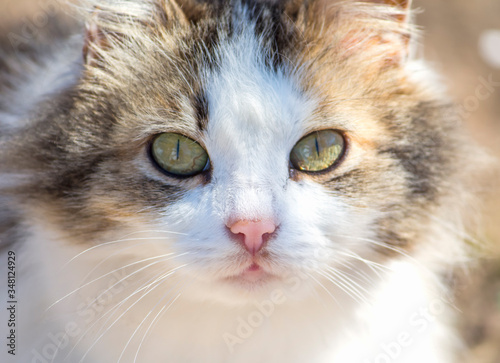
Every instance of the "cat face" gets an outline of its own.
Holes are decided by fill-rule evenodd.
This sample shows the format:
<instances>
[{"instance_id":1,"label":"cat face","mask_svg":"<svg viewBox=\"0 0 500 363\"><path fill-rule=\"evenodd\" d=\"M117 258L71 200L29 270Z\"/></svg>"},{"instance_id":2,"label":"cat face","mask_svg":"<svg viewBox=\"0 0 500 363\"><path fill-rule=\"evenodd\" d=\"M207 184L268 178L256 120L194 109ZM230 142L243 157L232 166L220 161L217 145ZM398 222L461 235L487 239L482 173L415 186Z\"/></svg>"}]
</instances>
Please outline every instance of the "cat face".
<instances>
[{"instance_id":1,"label":"cat face","mask_svg":"<svg viewBox=\"0 0 500 363\"><path fill-rule=\"evenodd\" d=\"M165 254L164 271L173 271L186 296L232 302L259 298L284 285L291 275L306 276L295 296L303 296L318 280L329 279L343 269L364 268L412 250L422 239L429 224L428 213L439 205L447 181L453 173L456 150L454 123L448 116L447 101L429 86L424 69L405 59L407 31L398 9L370 4L345 8L340 5L294 10L281 4L248 4L244 2L190 9L192 16L170 4L153 11L161 17L150 27L139 17L106 16L106 5L99 5L102 13L95 17L99 30L89 27L82 80L70 91L61 96L22 137L25 141L18 164L38 171L37 179L22 192L35 200L49 222L68 236L67 241L87 247L103 245L101 258L109 252L106 242L126 237L136 261ZM198 172L184 177L164 171L152 146L160 135L180 135L197 143L209 158ZM318 171L301 170L290 157L303 138L324 131L334 132L342 142L337 161ZM115 249L114 259L126 258Z\"/></svg>"}]
</instances>

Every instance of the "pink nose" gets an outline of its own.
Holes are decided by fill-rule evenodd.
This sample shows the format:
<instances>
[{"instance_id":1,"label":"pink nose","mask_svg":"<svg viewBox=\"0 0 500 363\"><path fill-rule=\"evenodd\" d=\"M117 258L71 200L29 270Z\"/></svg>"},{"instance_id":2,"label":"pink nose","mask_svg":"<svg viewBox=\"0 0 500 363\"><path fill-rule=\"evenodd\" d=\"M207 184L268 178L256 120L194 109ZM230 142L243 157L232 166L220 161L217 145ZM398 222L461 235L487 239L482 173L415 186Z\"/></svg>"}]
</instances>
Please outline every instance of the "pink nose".
<instances>
[{"instance_id":1,"label":"pink nose","mask_svg":"<svg viewBox=\"0 0 500 363\"><path fill-rule=\"evenodd\" d=\"M272 234L276 229L276 225L270 220L252 221L244 220L240 220L229 226L228 227L234 235L243 234L243 242L245 249L253 255L254 255L261 250L268 237L266 234Z\"/></svg>"}]
</instances>

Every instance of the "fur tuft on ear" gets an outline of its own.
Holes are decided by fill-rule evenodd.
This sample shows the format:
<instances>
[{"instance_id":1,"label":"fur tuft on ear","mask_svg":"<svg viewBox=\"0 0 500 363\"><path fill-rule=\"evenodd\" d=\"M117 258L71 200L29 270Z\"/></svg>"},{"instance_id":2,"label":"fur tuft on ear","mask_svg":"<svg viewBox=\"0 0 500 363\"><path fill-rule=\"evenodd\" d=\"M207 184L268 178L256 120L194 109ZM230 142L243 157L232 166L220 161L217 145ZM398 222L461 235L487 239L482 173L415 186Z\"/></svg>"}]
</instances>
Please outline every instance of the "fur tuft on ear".
<instances>
[{"instance_id":1,"label":"fur tuft on ear","mask_svg":"<svg viewBox=\"0 0 500 363\"><path fill-rule=\"evenodd\" d=\"M303 2L301 9L295 12L306 14L297 18L304 21L297 21L305 33L323 43L327 42L328 48L335 48L339 59L357 57L368 59L376 67L397 66L403 64L410 54L410 41L415 32L410 20L410 0L376 0L332 2L328 0L311 0ZM296 4L293 9L297 9Z\"/></svg>"},{"instance_id":2,"label":"fur tuft on ear","mask_svg":"<svg viewBox=\"0 0 500 363\"><path fill-rule=\"evenodd\" d=\"M102 59L105 52L118 43L127 40L137 38L145 32L151 34L187 27L189 23L198 21L203 15L205 11L205 7L194 0L150 0L142 1L108 0L101 1L93 0L83 0L83 5L80 9L86 20L86 29L83 53L85 64L94 65Z\"/></svg>"},{"instance_id":3,"label":"fur tuft on ear","mask_svg":"<svg viewBox=\"0 0 500 363\"><path fill-rule=\"evenodd\" d=\"M370 2L375 3L384 4L392 6L396 6L404 9L408 9L410 6L412 1L410 0L363 0L366 2Z\"/></svg>"},{"instance_id":4,"label":"fur tuft on ear","mask_svg":"<svg viewBox=\"0 0 500 363\"><path fill-rule=\"evenodd\" d=\"M90 65L92 66L97 64L100 58L99 53L108 48L108 43L104 34L101 30L96 22L87 22L85 28L85 34L83 50L83 54L84 64Z\"/></svg>"},{"instance_id":5,"label":"fur tuft on ear","mask_svg":"<svg viewBox=\"0 0 500 363\"><path fill-rule=\"evenodd\" d=\"M395 7L402 11L400 14L395 15L398 20L403 22L404 21L408 21L409 16L409 12L411 8L411 6L412 0L365 0L366 2L370 2L379 4L383 4Z\"/></svg>"}]
</instances>

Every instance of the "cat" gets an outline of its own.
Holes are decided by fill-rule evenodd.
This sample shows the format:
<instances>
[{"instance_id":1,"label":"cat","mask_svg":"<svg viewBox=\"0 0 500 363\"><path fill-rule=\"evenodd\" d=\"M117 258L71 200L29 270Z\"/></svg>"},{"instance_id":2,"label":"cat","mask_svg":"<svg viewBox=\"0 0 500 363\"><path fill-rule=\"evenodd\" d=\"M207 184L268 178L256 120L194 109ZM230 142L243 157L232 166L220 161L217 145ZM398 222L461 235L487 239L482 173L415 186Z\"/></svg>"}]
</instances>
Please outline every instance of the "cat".
<instances>
[{"instance_id":1,"label":"cat","mask_svg":"<svg viewBox=\"0 0 500 363\"><path fill-rule=\"evenodd\" d=\"M462 345L453 327L457 314L447 279L451 270L468 258L464 226L474 198L474 173L481 156L463 130L454 105L435 73L414 54L417 34L412 21L411 1L247 0L107 0L81 3L75 9L85 29L73 25L70 31L55 31L40 45L14 50L4 40L0 59L1 197L0 231L3 273L2 297L12 293L9 315L2 322L13 319L5 360L17 362L232 362L453 363Z\"/></svg>"}]
</instances>

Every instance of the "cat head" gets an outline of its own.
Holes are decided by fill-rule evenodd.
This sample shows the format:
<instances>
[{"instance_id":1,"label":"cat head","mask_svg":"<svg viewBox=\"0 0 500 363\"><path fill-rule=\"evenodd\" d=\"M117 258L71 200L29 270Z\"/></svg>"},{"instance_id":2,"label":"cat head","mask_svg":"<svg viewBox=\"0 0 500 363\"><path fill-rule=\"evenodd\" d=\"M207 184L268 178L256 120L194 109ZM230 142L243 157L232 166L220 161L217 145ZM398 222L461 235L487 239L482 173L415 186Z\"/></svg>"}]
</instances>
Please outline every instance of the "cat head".
<instances>
[{"instance_id":1,"label":"cat head","mask_svg":"<svg viewBox=\"0 0 500 363\"><path fill-rule=\"evenodd\" d=\"M463 191L463 166L470 158L458 131L453 108L423 64L411 58L412 29L406 1L331 2L327 1L106 1L92 4L88 13L81 78L42 107L32 125L12 136L7 143L10 167L31 176L14 190L30 212L59 231L69 243L103 252L97 261L112 255L114 259L131 257L109 241L123 240L137 260L165 255L162 266L188 285L183 294L229 301L252 299L282 285L290 275L306 276L302 291L347 269L367 268L435 245L436 218L451 210L450 194ZM444 237L441 248L455 246Z\"/></svg>"}]
</instances>

